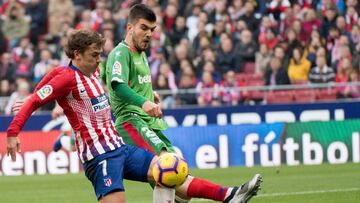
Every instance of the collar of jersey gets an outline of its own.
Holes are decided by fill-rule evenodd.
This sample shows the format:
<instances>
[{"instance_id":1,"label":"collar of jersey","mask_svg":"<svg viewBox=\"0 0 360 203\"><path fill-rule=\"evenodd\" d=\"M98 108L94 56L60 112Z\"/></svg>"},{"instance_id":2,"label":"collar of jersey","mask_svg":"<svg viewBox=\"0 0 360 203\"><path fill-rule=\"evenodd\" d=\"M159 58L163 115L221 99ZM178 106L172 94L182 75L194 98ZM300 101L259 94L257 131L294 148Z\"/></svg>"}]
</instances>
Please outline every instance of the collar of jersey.
<instances>
[{"instance_id":1,"label":"collar of jersey","mask_svg":"<svg viewBox=\"0 0 360 203\"><path fill-rule=\"evenodd\" d=\"M128 45L125 41L124 39L122 42L122 43L129 48L130 52L130 53L134 52L140 55L140 53L136 51L136 49Z\"/></svg>"},{"instance_id":2,"label":"collar of jersey","mask_svg":"<svg viewBox=\"0 0 360 203\"><path fill-rule=\"evenodd\" d=\"M77 67L72 64L72 62L71 60L68 66L75 71L80 69L77 68Z\"/></svg>"}]
</instances>

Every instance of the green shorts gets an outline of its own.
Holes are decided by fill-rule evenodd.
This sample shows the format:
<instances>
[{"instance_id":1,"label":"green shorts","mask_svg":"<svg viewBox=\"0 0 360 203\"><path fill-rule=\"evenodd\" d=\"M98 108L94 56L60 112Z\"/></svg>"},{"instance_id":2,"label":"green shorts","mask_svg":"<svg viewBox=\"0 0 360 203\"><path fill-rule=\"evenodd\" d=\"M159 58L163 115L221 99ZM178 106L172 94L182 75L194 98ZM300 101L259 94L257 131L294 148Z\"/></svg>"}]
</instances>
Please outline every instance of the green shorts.
<instances>
[{"instance_id":1,"label":"green shorts","mask_svg":"<svg viewBox=\"0 0 360 203\"><path fill-rule=\"evenodd\" d=\"M159 130L151 129L145 121L140 118L135 116L131 116L126 122L120 124L116 124L115 127L120 136L123 138L126 144L137 146L146 149L152 153L158 155L164 148L169 152L176 153L171 143L163 133Z\"/></svg>"}]
</instances>

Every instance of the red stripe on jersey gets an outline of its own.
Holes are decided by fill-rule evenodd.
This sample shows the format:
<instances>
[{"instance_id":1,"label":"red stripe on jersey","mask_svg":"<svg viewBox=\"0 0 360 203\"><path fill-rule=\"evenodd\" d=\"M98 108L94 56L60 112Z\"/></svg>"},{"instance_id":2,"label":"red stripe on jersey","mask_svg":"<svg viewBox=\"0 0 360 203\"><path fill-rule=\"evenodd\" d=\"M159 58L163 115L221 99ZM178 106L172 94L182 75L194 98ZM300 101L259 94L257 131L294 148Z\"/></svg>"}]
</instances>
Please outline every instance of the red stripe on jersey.
<instances>
[{"instance_id":1,"label":"red stripe on jersey","mask_svg":"<svg viewBox=\"0 0 360 203\"><path fill-rule=\"evenodd\" d=\"M111 120L110 122L110 126L111 130L117 134L116 139L118 141L122 144L125 144L123 141L121 136L119 135L118 134L115 128L115 126L113 122Z\"/></svg>"},{"instance_id":2,"label":"red stripe on jersey","mask_svg":"<svg viewBox=\"0 0 360 203\"><path fill-rule=\"evenodd\" d=\"M88 114L90 122L91 122L90 124L94 130L96 134L97 135L101 145L103 146L103 143L101 143L101 139L104 143L105 141L103 135L99 129L99 128L96 122L96 116L95 118L92 114ZM87 94L89 98L94 98L95 96L85 78L82 74L78 74L82 83L85 88ZM87 142L90 147L91 145L91 152L95 151L99 153L96 148L94 142L93 135L92 137L88 130L87 129L88 136L89 134L88 139L86 139ZM103 147L104 151L106 150ZM99 132L100 131L100 134Z\"/></svg>"},{"instance_id":3,"label":"red stripe on jersey","mask_svg":"<svg viewBox=\"0 0 360 203\"><path fill-rule=\"evenodd\" d=\"M123 145L121 144L125 144L122 139L117 132L114 126L115 126L112 120L109 120L106 124L106 128L108 132L109 130L110 136L112 141L116 141L116 144Z\"/></svg>"},{"instance_id":4,"label":"red stripe on jersey","mask_svg":"<svg viewBox=\"0 0 360 203\"><path fill-rule=\"evenodd\" d=\"M100 70L101 72L100 67L98 67L93 75L97 78L100 76Z\"/></svg>"},{"instance_id":5,"label":"red stripe on jersey","mask_svg":"<svg viewBox=\"0 0 360 203\"><path fill-rule=\"evenodd\" d=\"M101 95L100 87L97 85L101 85L97 82L95 81L90 78L87 80L84 75L80 74L79 73L81 81L85 87L85 89L89 97L92 98L96 97L94 94ZM108 147L105 139L104 136L104 135L101 131L97 122L97 119L95 114L89 114L91 123L92 127L93 126L98 137L98 139L104 151L110 151L109 145ZM93 144L93 137L91 137L91 140ZM92 86L96 89L94 89L90 86ZM95 91L95 94L94 93L93 91Z\"/></svg>"},{"instance_id":6,"label":"red stripe on jersey","mask_svg":"<svg viewBox=\"0 0 360 203\"><path fill-rule=\"evenodd\" d=\"M125 129L137 146L148 150L149 151L154 154L156 154L149 144L146 141L138 131L131 123L127 122L123 123L123 128Z\"/></svg>"},{"instance_id":7,"label":"red stripe on jersey","mask_svg":"<svg viewBox=\"0 0 360 203\"><path fill-rule=\"evenodd\" d=\"M105 118L103 118L101 122L102 122L103 126L105 129L105 133L108 138L109 136L109 140L111 144L115 147L118 145L124 144L120 139L120 138L116 131L112 122L112 120L109 120ZM97 91L102 94L105 93L102 87L101 88L101 83L100 83L98 78L95 77L100 75L100 69L97 69L97 70L94 74L90 79L91 81L94 85ZM111 111L109 108L109 113L111 116ZM116 140L116 144L115 142ZM106 145L107 147L107 144Z\"/></svg>"},{"instance_id":8,"label":"red stripe on jersey","mask_svg":"<svg viewBox=\"0 0 360 203\"><path fill-rule=\"evenodd\" d=\"M85 75L79 74L78 74L83 85L84 85L86 92L90 98L94 98L95 96L92 91L84 76Z\"/></svg>"},{"instance_id":9,"label":"red stripe on jersey","mask_svg":"<svg viewBox=\"0 0 360 203\"><path fill-rule=\"evenodd\" d=\"M74 134L75 138L75 144L77 151L76 149L79 158L80 158L82 163L83 163L85 159L84 158L81 154L80 156L80 152L79 148L80 150L79 146L80 146L78 137L77 132L74 132L75 136Z\"/></svg>"},{"instance_id":10,"label":"red stripe on jersey","mask_svg":"<svg viewBox=\"0 0 360 203\"><path fill-rule=\"evenodd\" d=\"M100 94L105 92L102 92L100 88L102 87L99 87L97 82L95 80L99 81L95 78L94 77L90 77L91 82L94 84L97 84L95 85L94 85L96 89L96 91Z\"/></svg>"},{"instance_id":11,"label":"red stripe on jersey","mask_svg":"<svg viewBox=\"0 0 360 203\"><path fill-rule=\"evenodd\" d=\"M110 143L111 143L115 146L114 140L113 140L108 128L106 126L105 128L105 137L101 131L97 131L98 137L99 135L99 140L105 151L109 151L110 149L105 138L106 135L109 139ZM98 79L95 77L96 73L94 75L90 77L91 84L95 87L96 90L98 95L101 95L105 93ZM102 123L99 125L107 126L108 122L104 117L100 122ZM111 115L111 111L109 106L109 110L105 110L103 111L108 111L108 114ZM97 70L99 70L98 68ZM95 119L96 121L96 118Z\"/></svg>"},{"instance_id":12,"label":"red stripe on jersey","mask_svg":"<svg viewBox=\"0 0 360 203\"><path fill-rule=\"evenodd\" d=\"M104 125L105 131L106 136L109 137L109 140L111 144L112 144L115 148L117 144L116 144L114 139L111 138L114 138L112 131L111 133L109 127L110 127L109 124L109 122L104 119L106 118L103 118L102 121ZM115 135L115 139L119 136Z\"/></svg>"},{"instance_id":13,"label":"red stripe on jersey","mask_svg":"<svg viewBox=\"0 0 360 203\"><path fill-rule=\"evenodd\" d=\"M81 122L82 118L79 118L77 114L76 114L74 110L66 100L58 100L59 105L64 109L64 112L67 116L69 122L74 130L75 131L80 131L81 129ZM75 134L75 143L78 155L80 159L84 162L84 160L87 160L86 153L87 155L87 148L85 142L82 142L82 147L83 149L81 150L80 146L76 132L74 132ZM76 93L73 92L73 95L76 99ZM81 138L81 134L80 132L80 136ZM84 140L83 138L80 139ZM80 154L81 152L81 156Z\"/></svg>"},{"instance_id":14,"label":"red stripe on jersey","mask_svg":"<svg viewBox=\"0 0 360 203\"><path fill-rule=\"evenodd\" d=\"M89 132L86 126L84 126L84 121L82 117L78 117L79 127L80 132L81 130L80 136L82 140L83 150L81 153L83 158L85 161L88 160L87 153L87 148L90 147L88 148L92 147L96 149L93 142L93 141ZM79 102L81 106L85 106L85 104L83 100L80 96L78 88L75 89L77 90L72 91L73 97ZM74 74L77 74L75 70ZM97 149L96 151L97 153L98 154L99 154L97 151ZM81 75L83 74L79 74L77 75ZM76 76L74 79L76 80ZM91 148L90 151L92 151ZM93 156L95 155L94 153ZM80 149L79 147L78 149ZM85 129L87 130L84 130Z\"/></svg>"}]
</instances>

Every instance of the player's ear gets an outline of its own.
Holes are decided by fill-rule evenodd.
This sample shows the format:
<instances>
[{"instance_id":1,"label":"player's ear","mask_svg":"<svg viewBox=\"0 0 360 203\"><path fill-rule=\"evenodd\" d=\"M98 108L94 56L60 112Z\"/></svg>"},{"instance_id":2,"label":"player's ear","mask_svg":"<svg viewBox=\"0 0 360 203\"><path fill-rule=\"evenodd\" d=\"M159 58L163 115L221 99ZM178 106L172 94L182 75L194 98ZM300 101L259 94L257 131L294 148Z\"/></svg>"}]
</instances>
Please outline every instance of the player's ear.
<instances>
[{"instance_id":1,"label":"player's ear","mask_svg":"<svg viewBox=\"0 0 360 203\"><path fill-rule=\"evenodd\" d=\"M79 55L79 51L78 50L74 50L74 59L78 59Z\"/></svg>"},{"instance_id":2,"label":"player's ear","mask_svg":"<svg viewBox=\"0 0 360 203\"><path fill-rule=\"evenodd\" d=\"M133 24L129 23L127 23L127 32L130 32L133 28Z\"/></svg>"}]
</instances>

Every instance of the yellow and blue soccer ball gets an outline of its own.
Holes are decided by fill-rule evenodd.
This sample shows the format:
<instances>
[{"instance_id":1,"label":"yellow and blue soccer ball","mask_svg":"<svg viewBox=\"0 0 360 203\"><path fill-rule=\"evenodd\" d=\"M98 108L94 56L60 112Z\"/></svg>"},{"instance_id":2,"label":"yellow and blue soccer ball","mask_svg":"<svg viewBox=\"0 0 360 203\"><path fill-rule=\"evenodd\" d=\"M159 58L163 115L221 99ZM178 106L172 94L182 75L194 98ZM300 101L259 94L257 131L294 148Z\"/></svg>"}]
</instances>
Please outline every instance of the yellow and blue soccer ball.
<instances>
[{"instance_id":1,"label":"yellow and blue soccer ball","mask_svg":"<svg viewBox=\"0 0 360 203\"><path fill-rule=\"evenodd\" d=\"M153 174L156 184L158 184L166 187L173 188L180 186L186 179L188 175L189 171L188 165L185 161L174 154L170 153L166 153L166 154L161 155L156 162L153 167Z\"/></svg>"}]
</instances>

